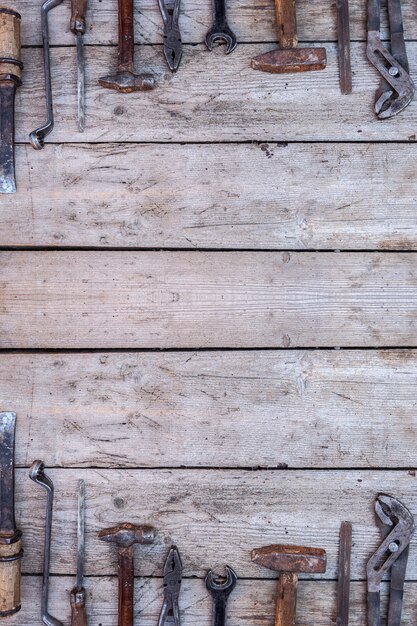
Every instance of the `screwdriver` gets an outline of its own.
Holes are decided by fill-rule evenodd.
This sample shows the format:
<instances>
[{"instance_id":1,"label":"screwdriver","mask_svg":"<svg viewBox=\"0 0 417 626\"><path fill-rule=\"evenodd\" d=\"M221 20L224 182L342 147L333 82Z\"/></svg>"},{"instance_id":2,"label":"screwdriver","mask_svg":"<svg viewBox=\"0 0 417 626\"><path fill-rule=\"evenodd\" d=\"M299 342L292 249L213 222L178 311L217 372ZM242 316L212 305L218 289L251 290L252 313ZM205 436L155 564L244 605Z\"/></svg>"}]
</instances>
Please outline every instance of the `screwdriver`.
<instances>
[{"instance_id":1,"label":"screwdriver","mask_svg":"<svg viewBox=\"0 0 417 626\"><path fill-rule=\"evenodd\" d=\"M71 18L70 29L76 36L77 58L77 92L78 114L78 124L79 132L83 132L85 128L85 59L83 41L83 36L86 31L86 22L87 0L71 0Z\"/></svg>"},{"instance_id":2,"label":"screwdriver","mask_svg":"<svg viewBox=\"0 0 417 626\"><path fill-rule=\"evenodd\" d=\"M78 503L77 534L78 549L77 547L77 566L76 583L70 594L71 604L71 626L87 626L86 599L86 592L83 584L84 572L85 548L85 484L83 480L79 480Z\"/></svg>"}]
</instances>

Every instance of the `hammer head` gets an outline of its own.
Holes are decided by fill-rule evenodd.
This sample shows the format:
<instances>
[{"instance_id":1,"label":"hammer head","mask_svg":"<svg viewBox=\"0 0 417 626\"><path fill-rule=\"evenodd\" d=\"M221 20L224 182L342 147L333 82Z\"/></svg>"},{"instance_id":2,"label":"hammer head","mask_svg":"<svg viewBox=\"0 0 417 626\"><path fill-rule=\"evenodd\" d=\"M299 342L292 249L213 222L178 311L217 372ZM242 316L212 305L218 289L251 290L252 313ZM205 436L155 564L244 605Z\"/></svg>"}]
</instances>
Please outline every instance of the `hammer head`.
<instances>
[{"instance_id":1,"label":"hammer head","mask_svg":"<svg viewBox=\"0 0 417 626\"><path fill-rule=\"evenodd\" d=\"M98 533L99 539L110 543L114 543L120 547L127 548L136 543L145 544L149 544L153 543L155 537L155 533L153 528L149 526L139 526L129 523L123 523L113 527L104 529Z\"/></svg>"},{"instance_id":2,"label":"hammer head","mask_svg":"<svg viewBox=\"0 0 417 626\"><path fill-rule=\"evenodd\" d=\"M326 570L326 564L327 560L325 550L318 548L311 548L299 546L274 544L272 545L252 550L251 557L252 561L267 568L280 572L301 573L324 573Z\"/></svg>"},{"instance_id":3,"label":"hammer head","mask_svg":"<svg viewBox=\"0 0 417 626\"><path fill-rule=\"evenodd\" d=\"M155 85L154 77L150 74L139 74L137 75L129 71L119 71L118 73L100 78L98 82L101 86L119 91L123 93L129 93L137 91L145 91L153 89Z\"/></svg>"},{"instance_id":4,"label":"hammer head","mask_svg":"<svg viewBox=\"0 0 417 626\"><path fill-rule=\"evenodd\" d=\"M254 57L251 61L251 68L258 70L273 73L286 73L319 70L325 69L327 60L325 48L299 48L295 47L286 49L277 49Z\"/></svg>"}]
</instances>

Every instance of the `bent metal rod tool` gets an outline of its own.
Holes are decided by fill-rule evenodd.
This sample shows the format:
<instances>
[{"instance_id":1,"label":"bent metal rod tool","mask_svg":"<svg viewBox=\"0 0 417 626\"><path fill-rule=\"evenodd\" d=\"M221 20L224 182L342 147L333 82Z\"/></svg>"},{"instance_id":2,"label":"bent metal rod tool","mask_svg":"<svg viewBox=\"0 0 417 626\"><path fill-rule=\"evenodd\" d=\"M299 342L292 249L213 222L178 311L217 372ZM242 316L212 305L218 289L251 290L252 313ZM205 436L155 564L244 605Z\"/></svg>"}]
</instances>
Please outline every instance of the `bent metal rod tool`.
<instances>
[{"instance_id":1,"label":"bent metal rod tool","mask_svg":"<svg viewBox=\"0 0 417 626\"><path fill-rule=\"evenodd\" d=\"M134 74L134 32L133 9L133 0L118 0L118 24L119 28L118 55L118 70L116 74L108 75L99 79L99 84L104 87L117 90L123 93L130 93L136 91L143 91L153 89L155 85L154 77L150 73Z\"/></svg>"},{"instance_id":2,"label":"bent metal rod tool","mask_svg":"<svg viewBox=\"0 0 417 626\"><path fill-rule=\"evenodd\" d=\"M173 545L168 554L164 567L164 600L158 622L158 626L164 626L168 623L172 623L176 626L180 626L180 616L178 600L180 591L182 576L182 561L177 547Z\"/></svg>"},{"instance_id":3,"label":"bent metal rod tool","mask_svg":"<svg viewBox=\"0 0 417 626\"><path fill-rule=\"evenodd\" d=\"M409 549L409 545L415 529L414 519L408 509L398 500L388 495L383 494L378 496L375 505L375 510L378 524L381 530L382 542L377 550L369 560L367 564L368 608L368 626L381 626L381 603L380 592L381 582L385 574L389 571L391 575L387 626L400 626L401 619L404 585Z\"/></svg>"},{"instance_id":4,"label":"bent metal rod tool","mask_svg":"<svg viewBox=\"0 0 417 626\"><path fill-rule=\"evenodd\" d=\"M226 566L226 580L222 581L214 577L212 570L209 570L206 577L206 587L213 597L214 605L214 613L213 626L226 626L226 611L228 598L235 587L237 582L237 574L230 566Z\"/></svg>"},{"instance_id":5,"label":"bent metal rod tool","mask_svg":"<svg viewBox=\"0 0 417 626\"><path fill-rule=\"evenodd\" d=\"M276 18L280 48L254 57L251 62L251 67L257 70L274 73L281 73L298 72L325 69L327 60L325 48L298 48L298 41L296 19L296 11L295 0L275 0Z\"/></svg>"},{"instance_id":6,"label":"bent metal rod tool","mask_svg":"<svg viewBox=\"0 0 417 626\"><path fill-rule=\"evenodd\" d=\"M345 521L341 523L339 538L339 553L338 576L337 603L337 609L336 626L348 626L349 620L350 594L350 579L351 561L352 539L352 526L351 522Z\"/></svg>"},{"instance_id":7,"label":"bent metal rod tool","mask_svg":"<svg viewBox=\"0 0 417 626\"><path fill-rule=\"evenodd\" d=\"M76 35L77 58L77 115L79 131L83 132L85 128L85 58L83 41L83 37L86 31L86 22L87 0L71 0L71 16L70 29Z\"/></svg>"},{"instance_id":8,"label":"bent metal rod tool","mask_svg":"<svg viewBox=\"0 0 417 626\"><path fill-rule=\"evenodd\" d=\"M415 93L415 87L409 74L409 67L404 38L401 4L401 0L388 0L388 8L391 45L391 53L382 45L380 30L381 0L368 0L367 49L367 57L381 75L383 80L376 94L375 111L379 119L388 119L400 113L412 100Z\"/></svg>"},{"instance_id":9,"label":"bent metal rod tool","mask_svg":"<svg viewBox=\"0 0 417 626\"><path fill-rule=\"evenodd\" d=\"M46 122L41 126L33 131L29 136L30 142L34 149L39 150L43 148L45 144L45 137L52 131L54 124L51 72L50 61L49 38L48 17L49 11L61 4L64 0L47 0L42 4L41 15L41 22L43 46L45 85L45 92L47 116Z\"/></svg>"},{"instance_id":10,"label":"bent metal rod tool","mask_svg":"<svg viewBox=\"0 0 417 626\"><path fill-rule=\"evenodd\" d=\"M337 21L338 43L339 76L341 93L344 95L349 95L352 91L352 74L351 63L350 38L349 0L336 0Z\"/></svg>"},{"instance_id":11,"label":"bent metal rod tool","mask_svg":"<svg viewBox=\"0 0 417 626\"><path fill-rule=\"evenodd\" d=\"M296 607L298 580L298 573L324 573L326 569L327 559L325 550L318 548L311 548L289 545L272 545L252 550L251 555L252 561L267 568L280 572L278 592L276 607L275 626L294 626L296 617Z\"/></svg>"},{"instance_id":12,"label":"bent metal rod tool","mask_svg":"<svg viewBox=\"0 0 417 626\"><path fill-rule=\"evenodd\" d=\"M23 66L21 59L20 30L20 24L21 18L20 14L13 10L5 8L0 8L0 193L16 193L14 146L14 113L16 88L20 86Z\"/></svg>"},{"instance_id":13,"label":"bent metal rod tool","mask_svg":"<svg viewBox=\"0 0 417 626\"><path fill-rule=\"evenodd\" d=\"M98 538L103 541L116 544L118 548L118 580L119 584L118 597L118 626L133 626L134 618L134 569L133 548L135 543L144 544L149 544L153 543L155 537L155 533L153 528L149 526L137 526L130 523L123 523L111 528L107 528L99 532Z\"/></svg>"},{"instance_id":14,"label":"bent metal rod tool","mask_svg":"<svg viewBox=\"0 0 417 626\"><path fill-rule=\"evenodd\" d=\"M85 555L85 481L79 480L78 503L77 528L77 565L76 584L70 593L71 609L71 626L87 626L88 623L86 609L86 591L83 584Z\"/></svg>"},{"instance_id":15,"label":"bent metal rod tool","mask_svg":"<svg viewBox=\"0 0 417 626\"><path fill-rule=\"evenodd\" d=\"M47 500L45 526L44 553L43 574L41 606L41 618L45 626L64 626L62 622L49 614L48 609L49 583L50 559L52 520L53 509L54 489L52 480L45 474L44 470L45 466L43 461L37 460L32 463L30 470L29 476L34 482L46 489L48 495Z\"/></svg>"},{"instance_id":16,"label":"bent metal rod tool","mask_svg":"<svg viewBox=\"0 0 417 626\"><path fill-rule=\"evenodd\" d=\"M14 506L14 451L16 416L15 412L2 412L0 416L0 618L9 616L18 612L21 608L20 597L21 562L23 554L21 539L22 532L16 528Z\"/></svg>"},{"instance_id":17,"label":"bent metal rod tool","mask_svg":"<svg viewBox=\"0 0 417 626\"><path fill-rule=\"evenodd\" d=\"M213 0L213 7L214 23L207 33L205 40L207 48L211 51L213 49L215 41L223 41L226 45L226 54L229 54L234 51L237 46L237 41L236 36L229 26L227 21L226 4L226 0Z\"/></svg>"},{"instance_id":18,"label":"bent metal rod tool","mask_svg":"<svg viewBox=\"0 0 417 626\"><path fill-rule=\"evenodd\" d=\"M168 65L172 72L177 72L182 56L182 47L181 36L179 28L179 22L180 4L181 0L158 0L158 2L164 25L164 55Z\"/></svg>"}]
</instances>

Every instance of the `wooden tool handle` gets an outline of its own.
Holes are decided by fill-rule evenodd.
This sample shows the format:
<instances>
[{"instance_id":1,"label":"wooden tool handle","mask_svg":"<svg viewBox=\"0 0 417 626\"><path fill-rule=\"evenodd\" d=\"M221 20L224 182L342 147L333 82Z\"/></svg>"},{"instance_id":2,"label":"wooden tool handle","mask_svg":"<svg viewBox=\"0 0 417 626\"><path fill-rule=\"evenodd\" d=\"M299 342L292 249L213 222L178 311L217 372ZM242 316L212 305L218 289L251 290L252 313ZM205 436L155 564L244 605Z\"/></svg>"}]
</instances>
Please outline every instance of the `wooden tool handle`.
<instances>
[{"instance_id":1,"label":"wooden tool handle","mask_svg":"<svg viewBox=\"0 0 417 626\"><path fill-rule=\"evenodd\" d=\"M0 8L0 75L12 77L20 84L23 66L21 59L20 26L21 17L16 11L5 8Z\"/></svg>"},{"instance_id":2,"label":"wooden tool handle","mask_svg":"<svg viewBox=\"0 0 417 626\"><path fill-rule=\"evenodd\" d=\"M86 29L86 20L87 4L87 0L71 0L71 12L72 10L70 26L72 32L77 33L85 33Z\"/></svg>"},{"instance_id":3,"label":"wooden tool handle","mask_svg":"<svg viewBox=\"0 0 417 626\"><path fill-rule=\"evenodd\" d=\"M118 598L118 626L133 626L134 606L134 573L133 550L133 546L126 547L119 547L118 554L118 570L119 577L118 581L119 585Z\"/></svg>"},{"instance_id":4,"label":"wooden tool handle","mask_svg":"<svg viewBox=\"0 0 417 626\"><path fill-rule=\"evenodd\" d=\"M21 540L20 539L10 544L0 543L0 617L5 617L13 614L20 610L21 606L20 599L21 560L23 554Z\"/></svg>"},{"instance_id":5,"label":"wooden tool handle","mask_svg":"<svg viewBox=\"0 0 417 626\"><path fill-rule=\"evenodd\" d=\"M71 626L87 626L88 622L87 618L86 605L86 593L83 587L79 589L76 587L70 592L71 610Z\"/></svg>"},{"instance_id":6,"label":"wooden tool handle","mask_svg":"<svg viewBox=\"0 0 417 626\"><path fill-rule=\"evenodd\" d=\"M297 589L298 583L298 575L295 573L281 573L280 575L278 589L278 596L276 606L275 626L295 626Z\"/></svg>"},{"instance_id":7,"label":"wooden tool handle","mask_svg":"<svg viewBox=\"0 0 417 626\"><path fill-rule=\"evenodd\" d=\"M276 17L280 47L284 49L297 48L298 42L296 20L296 15L295 0L275 0Z\"/></svg>"}]
</instances>

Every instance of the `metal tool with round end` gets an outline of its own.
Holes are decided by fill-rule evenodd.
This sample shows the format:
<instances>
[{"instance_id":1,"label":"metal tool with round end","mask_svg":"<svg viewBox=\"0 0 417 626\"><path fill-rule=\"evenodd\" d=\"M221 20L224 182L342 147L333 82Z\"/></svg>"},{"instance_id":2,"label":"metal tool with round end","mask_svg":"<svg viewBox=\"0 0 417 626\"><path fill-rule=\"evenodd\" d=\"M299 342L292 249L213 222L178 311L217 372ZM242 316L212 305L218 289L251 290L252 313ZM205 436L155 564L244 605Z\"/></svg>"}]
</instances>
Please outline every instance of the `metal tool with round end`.
<instances>
[{"instance_id":1,"label":"metal tool with round end","mask_svg":"<svg viewBox=\"0 0 417 626\"><path fill-rule=\"evenodd\" d=\"M214 603L214 609L213 626L225 626L226 622L226 610L228 598L235 587L237 582L237 574L230 566L226 565L226 578L222 583L220 579L214 577L212 570L209 570L205 579L206 587L213 597Z\"/></svg>"},{"instance_id":2,"label":"metal tool with round end","mask_svg":"<svg viewBox=\"0 0 417 626\"><path fill-rule=\"evenodd\" d=\"M207 48L211 51L216 41L224 42L226 45L225 53L229 54L234 51L237 45L237 40L236 36L229 26L227 21L226 10L226 0L213 0L213 7L214 21L213 25L206 34L205 40Z\"/></svg>"}]
</instances>

